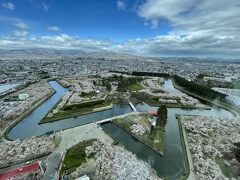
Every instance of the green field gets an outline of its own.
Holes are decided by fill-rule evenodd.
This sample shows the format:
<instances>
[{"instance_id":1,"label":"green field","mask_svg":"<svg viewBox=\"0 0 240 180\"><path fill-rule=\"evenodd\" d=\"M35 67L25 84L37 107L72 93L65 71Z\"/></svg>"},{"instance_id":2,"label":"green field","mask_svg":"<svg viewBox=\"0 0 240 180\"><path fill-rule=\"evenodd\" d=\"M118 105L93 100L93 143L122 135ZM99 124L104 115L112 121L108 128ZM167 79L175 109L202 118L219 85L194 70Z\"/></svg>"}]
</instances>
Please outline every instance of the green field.
<instances>
[{"instance_id":1,"label":"green field","mask_svg":"<svg viewBox=\"0 0 240 180\"><path fill-rule=\"evenodd\" d=\"M95 140L96 139L92 139L90 140L84 141L72 147L67 151L64 159L62 168L60 173L61 175L66 174L68 174L74 171L74 170L85 162L86 162L86 158L85 149L86 147L92 145L92 144Z\"/></svg>"},{"instance_id":2,"label":"green field","mask_svg":"<svg viewBox=\"0 0 240 180\"><path fill-rule=\"evenodd\" d=\"M84 98L91 98L97 95L97 93L93 92L86 93L82 92L82 94L80 96Z\"/></svg>"},{"instance_id":3,"label":"green field","mask_svg":"<svg viewBox=\"0 0 240 180\"><path fill-rule=\"evenodd\" d=\"M128 86L128 89L131 91L138 91L144 89L144 87L139 83L134 83L136 84L132 84Z\"/></svg>"},{"instance_id":4,"label":"green field","mask_svg":"<svg viewBox=\"0 0 240 180\"><path fill-rule=\"evenodd\" d=\"M86 106L88 105L82 107L78 107L78 105L75 106L73 105L72 104L71 108L64 110L59 111L59 112L52 117L44 117L38 124L51 122L63 119L68 118L85 114L90 113L94 111L94 109L103 107L111 105L112 102L110 101L103 101L100 103L98 103L90 105Z\"/></svg>"}]
</instances>

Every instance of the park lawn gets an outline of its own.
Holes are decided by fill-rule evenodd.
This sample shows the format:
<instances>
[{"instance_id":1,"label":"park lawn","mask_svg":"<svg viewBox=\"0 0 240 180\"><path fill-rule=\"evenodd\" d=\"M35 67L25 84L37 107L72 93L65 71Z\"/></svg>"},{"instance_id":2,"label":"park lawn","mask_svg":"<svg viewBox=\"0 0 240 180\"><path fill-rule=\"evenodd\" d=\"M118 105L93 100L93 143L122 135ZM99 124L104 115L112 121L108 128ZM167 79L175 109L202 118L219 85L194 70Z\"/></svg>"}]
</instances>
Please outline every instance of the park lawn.
<instances>
[{"instance_id":1,"label":"park lawn","mask_svg":"<svg viewBox=\"0 0 240 180\"><path fill-rule=\"evenodd\" d=\"M144 89L144 87L139 83L134 83L136 84L132 84L128 86L128 89L131 91L138 91Z\"/></svg>"},{"instance_id":2,"label":"park lawn","mask_svg":"<svg viewBox=\"0 0 240 180\"><path fill-rule=\"evenodd\" d=\"M152 132L151 136L148 136L144 138L149 139L149 141L153 141L151 142L154 150L158 152L162 155L163 155L164 141L164 128L160 127L154 127L152 131Z\"/></svg>"},{"instance_id":3,"label":"park lawn","mask_svg":"<svg viewBox=\"0 0 240 180\"><path fill-rule=\"evenodd\" d=\"M151 95L146 93L132 93L131 96L132 98L136 98L138 100L142 102L146 102L148 104L153 106L157 106L161 104L156 97L155 99L154 96Z\"/></svg>"},{"instance_id":4,"label":"park lawn","mask_svg":"<svg viewBox=\"0 0 240 180\"><path fill-rule=\"evenodd\" d=\"M103 107L111 105L112 102L110 101L104 101L103 103L97 104L90 106L83 107L79 108L74 108L67 110L62 111L64 110L62 110L60 111L52 117L51 118L46 116L47 117L45 117L41 120L39 124L44 123L46 123L59 120L68 118L85 114L90 113L94 111L94 109Z\"/></svg>"},{"instance_id":5,"label":"park lawn","mask_svg":"<svg viewBox=\"0 0 240 180\"><path fill-rule=\"evenodd\" d=\"M164 136L164 132L163 128L159 127L160 128L154 128L151 135L151 133L145 133L141 136L136 135L131 132L131 126L136 123L134 122L129 119L128 120L121 118L116 118L118 119L114 119L113 122L114 123L123 129L137 139L151 148L155 151L162 155L163 155ZM142 124L141 122L140 124Z\"/></svg>"},{"instance_id":6,"label":"park lawn","mask_svg":"<svg viewBox=\"0 0 240 180\"><path fill-rule=\"evenodd\" d=\"M69 174L74 171L77 167L81 166L85 161L86 163L86 158L85 149L87 146L91 146L96 139L92 139L90 140L84 141L72 147L67 151L63 161L63 165L60 172L61 175L65 174Z\"/></svg>"},{"instance_id":7,"label":"park lawn","mask_svg":"<svg viewBox=\"0 0 240 180\"><path fill-rule=\"evenodd\" d=\"M87 93L83 93L80 95L78 95L84 98L91 98L97 95L97 93L95 92L91 92Z\"/></svg>"}]
</instances>

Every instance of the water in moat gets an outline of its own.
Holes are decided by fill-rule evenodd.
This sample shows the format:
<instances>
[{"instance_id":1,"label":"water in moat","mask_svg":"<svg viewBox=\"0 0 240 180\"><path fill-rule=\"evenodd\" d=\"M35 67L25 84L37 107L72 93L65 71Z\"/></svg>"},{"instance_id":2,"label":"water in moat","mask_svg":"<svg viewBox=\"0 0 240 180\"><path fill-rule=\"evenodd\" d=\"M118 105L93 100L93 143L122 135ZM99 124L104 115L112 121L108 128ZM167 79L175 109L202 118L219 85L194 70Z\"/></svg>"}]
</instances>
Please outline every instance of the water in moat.
<instances>
[{"instance_id":1,"label":"water in moat","mask_svg":"<svg viewBox=\"0 0 240 180\"><path fill-rule=\"evenodd\" d=\"M132 137L132 136L122 129L112 123L107 123L102 125L105 132L108 133L122 145L135 154L141 159L149 163L157 172L162 177L166 177L169 179L179 179L179 177L185 173L183 153L178 124L176 118L176 114L204 115L209 116L232 116L231 113L223 109L214 106L209 110L186 109L176 108L168 108L168 120L165 128L164 143L164 149L163 156L161 156L145 145ZM57 92L26 117L14 127L10 131L8 134L8 138L13 139L23 139L34 136L41 135L48 132L74 127L108 118L127 113L132 111L129 105L120 105L114 104L112 109L105 110L75 117L61 120L50 123L38 124L39 122L53 107L68 90L60 85L55 81L49 81L51 87ZM138 111L146 111L156 109L158 107L152 107L145 103L140 103L135 106ZM166 88L174 89L171 80L166 80L164 84Z\"/></svg>"},{"instance_id":2,"label":"water in moat","mask_svg":"<svg viewBox=\"0 0 240 180\"><path fill-rule=\"evenodd\" d=\"M141 159L149 163L157 172L161 177L166 177L169 179L179 179L185 172L183 153L178 124L176 117L176 114L202 115L211 116L216 116L221 117L226 116L228 117L233 115L229 112L220 108L215 107L210 110L185 109L177 108L168 108L168 118L167 123L165 128L164 143L164 149L163 156L161 156L144 144L135 139L130 135L122 129L116 125L112 123L107 123L102 125L103 129L122 145L126 147L130 151L137 155ZM157 110L158 107L152 107L145 103L140 103L135 106L138 111L148 111L153 109Z\"/></svg>"},{"instance_id":3,"label":"water in moat","mask_svg":"<svg viewBox=\"0 0 240 180\"><path fill-rule=\"evenodd\" d=\"M224 109L214 106L208 110L192 109L172 108L168 108L168 118L167 123L165 128L164 143L164 149L163 156L159 155L150 148L144 144L134 138L129 134L118 126L112 123L107 123L102 125L103 129L108 133L116 140L127 149L133 153L137 155L137 157L149 163L157 172L159 176L164 177L168 179L179 179L186 171L184 163L183 151L181 142L179 129L178 122L176 118L176 114L201 115L222 117L226 116L231 118L232 114ZM145 103L140 103L135 106L137 110L142 112L152 110L157 110L158 107L154 107L149 105ZM175 90L171 80L165 80L164 86L170 90Z\"/></svg>"},{"instance_id":4,"label":"water in moat","mask_svg":"<svg viewBox=\"0 0 240 180\"><path fill-rule=\"evenodd\" d=\"M20 122L16 126L12 128L8 134L8 138L13 140L16 139L24 139L29 137L41 135L52 131L56 131L73 127L78 126L97 121L113 117L119 115L127 113L132 111L129 105L114 104L112 108L110 109L74 117L52 122L50 123L38 124L41 119L49 112L65 93L69 90L63 87L55 81L49 81L51 87L57 92L47 100L31 113Z\"/></svg>"}]
</instances>

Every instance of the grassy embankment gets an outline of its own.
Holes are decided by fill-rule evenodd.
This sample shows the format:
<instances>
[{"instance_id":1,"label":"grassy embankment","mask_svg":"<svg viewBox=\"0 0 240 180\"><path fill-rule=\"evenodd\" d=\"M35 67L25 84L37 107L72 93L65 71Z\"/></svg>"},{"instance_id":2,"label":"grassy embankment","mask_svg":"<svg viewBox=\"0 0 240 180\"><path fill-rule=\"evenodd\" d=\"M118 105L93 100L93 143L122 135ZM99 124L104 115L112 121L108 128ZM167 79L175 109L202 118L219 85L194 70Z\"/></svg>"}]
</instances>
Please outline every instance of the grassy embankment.
<instances>
[{"instance_id":1,"label":"grassy embankment","mask_svg":"<svg viewBox=\"0 0 240 180\"><path fill-rule=\"evenodd\" d=\"M69 174L75 170L76 168L80 166L87 161L86 155L85 153L85 149L87 146L91 146L95 139L90 139L92 140L87 140L75 145L69 149L68 150L65 155L62 168L60 172L61 175L65 174Z\"/></svg>"},{"instance_id":2,"label":"grassy embankment","mask_svg":"<svg viewBox=\"0 0 240 180\"><path fill-rule=\"evenodd\" d=\"M94 111L95 113L94 109L99 108L105 107L111 105L112 103L112 101L105 100L101 99L102 100L89 101L78 104L68 105L66 106L56 114L52 117L47 117L47 116L42 119L39 124L44 123L51 122L55 121L72 117L81 115L90 113ZM55 106L56 109L57 105L57 103ZM52 111L51 109L50 113Z\"/></svg>"},{"instance_id":3,"label":"grassy embankment","mask_svg":"<svg viewBox=\"0 0 240 180\"><path fill-rule=\"evenodd\" d=\"M181 122L181 117L180 115L176 115L177 121L178 121L178 125L179 129L181 142L183 151L184 161L184 167L185 171L183 175L179 178L182 180L186 180L189 177L190 173L190 166L188 156L189 156L188 152L186 148L187 148L185 142L186 141L188 140L184 138L183 132L183 128Z\"/></svg>"},{"instance_id":4,"label":"grassy embankment","mask_svg":"<svg viewBox=\"0 0 240 180\"><path fill-rule=\"evenodd\" d=\"M148 132L144 133L142 136L133 134L131 131L131 126L134 124L136 124L136 121L131 120L131 118L116 118L118 119L114 119L113 122L114 123L123 129L137 139L148 146L155 151L160 154L163 155L164 136L164 129L160 127L153 129L152 133ZM144 124L149 124L148 120L142 117L141 122L139 120L139 124L142 124L144 127Z\"/></svg>"},{"instance_id":5,"label":"grassy embankment","mask_svg":"<svg viewBox=\"0 0 240 180\"><path fill-rule=\"evenodd\" d=\"M94 97L95 96L97 96L97 93L95 92L90 92L88 93L82 92L82 94L78 96L80 96L84 98L89 98L90 99Z\"/></svg>"},{"instance_id":6,"label":"grassy embankment","mask_svg":"<svg viewBox=\"0 0 240 180\"><path fill-rule=\"evenodd\" d=\"M127 87L127 89L129 89L131 91L138 91L144 89L144 87L139 83L134 83L136 84L132 84Z\"/></svg>"}]
</instances>

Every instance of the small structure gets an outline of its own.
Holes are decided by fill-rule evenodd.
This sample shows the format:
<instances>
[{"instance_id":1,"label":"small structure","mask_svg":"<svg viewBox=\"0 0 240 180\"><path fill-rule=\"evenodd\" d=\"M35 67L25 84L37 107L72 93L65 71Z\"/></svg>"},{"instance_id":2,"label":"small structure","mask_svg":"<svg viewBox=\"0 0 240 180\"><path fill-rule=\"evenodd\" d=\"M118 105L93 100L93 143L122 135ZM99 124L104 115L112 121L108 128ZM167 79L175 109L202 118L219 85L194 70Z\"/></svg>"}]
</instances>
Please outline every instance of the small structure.
<instances>
[{"instance_id":1,"label":"small structure","mask_svg":"<svg viewBox=\"0 0 240 180\"><path fill-rule=\"evenodd\" d=\"M27 100L29 98L29 94L25 93L21 93L23 94L19 94L18 97L20 100Z\"/></svg>"},{"instance_id":2,"label":"small structure","mask_svg":"<svg viewBox=\"0 0 240 180\"><path fill-rule=\"evenodd\" d=\"M152 119L151 117L151 126L154 126L152 127L156 126L157 118L155 115Z\"/></svg>"}]
</instances>

